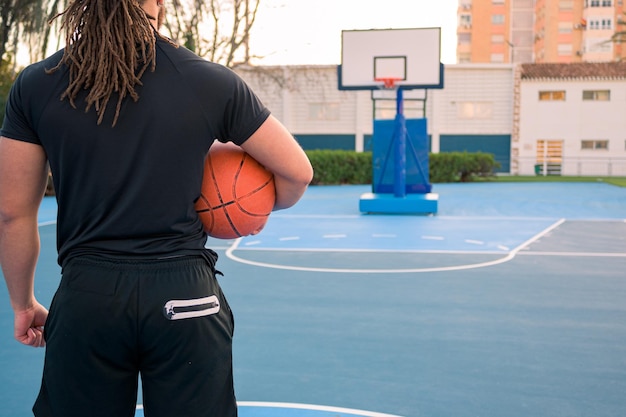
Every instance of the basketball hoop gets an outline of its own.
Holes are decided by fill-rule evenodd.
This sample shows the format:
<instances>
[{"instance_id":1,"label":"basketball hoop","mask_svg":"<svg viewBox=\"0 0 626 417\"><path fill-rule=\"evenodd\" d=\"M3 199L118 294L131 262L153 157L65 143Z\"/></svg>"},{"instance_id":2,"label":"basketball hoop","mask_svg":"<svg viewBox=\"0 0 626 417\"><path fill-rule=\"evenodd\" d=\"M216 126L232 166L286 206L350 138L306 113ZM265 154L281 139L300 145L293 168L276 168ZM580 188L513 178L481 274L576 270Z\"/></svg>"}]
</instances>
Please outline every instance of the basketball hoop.
<instances>
[{"instance_id":1,"label":"basketball hoop","mask_svg":"<svg viewBox=\"0 0 626 417\"><path fill-rule=\"evenodd\" d=\"M378 78L375 78L375 81L380 82L384 83L383 84L382 88L387 89L394 89L395 87L396 82L402 80L402 78L392 77L382 77Z\"/></svg>"}]
</instances>

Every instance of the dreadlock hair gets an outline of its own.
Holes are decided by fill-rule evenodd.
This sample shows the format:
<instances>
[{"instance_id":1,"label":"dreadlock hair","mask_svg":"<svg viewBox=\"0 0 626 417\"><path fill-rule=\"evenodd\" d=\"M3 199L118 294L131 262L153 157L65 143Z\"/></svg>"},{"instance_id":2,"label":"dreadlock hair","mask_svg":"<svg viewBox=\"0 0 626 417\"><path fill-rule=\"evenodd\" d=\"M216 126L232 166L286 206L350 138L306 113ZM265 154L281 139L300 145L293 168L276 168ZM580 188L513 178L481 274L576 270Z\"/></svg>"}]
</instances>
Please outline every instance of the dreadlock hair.
<instances>
[{"instance_id":1,"label":"dreadlock hair","mask_svg":"<svg viewBox=\"0 0 626 417\"><path fill-rule=\"evenodd\" d=\"M64 64L69 67L69 85L61 96L61 100L68 99L72 107L76 108L75 101L77 94L82 90L89 90L86 100L85 113L93 106L98 116L98 125L102 122L109 100L114 92L118 94L116 110L112 125L115 126L118 119L123 99L128 95L136 102L139 98L134 86L142 84L140 78L147 69L154 70L156 66L155 31L149 21L154 18L147 15L138 2L143 0L74 0L64 11L54 16L51 21L62 15L61 28L66 29L66 45L62 60L47 73L55 72Z\"/></svg>"}]
</instances>

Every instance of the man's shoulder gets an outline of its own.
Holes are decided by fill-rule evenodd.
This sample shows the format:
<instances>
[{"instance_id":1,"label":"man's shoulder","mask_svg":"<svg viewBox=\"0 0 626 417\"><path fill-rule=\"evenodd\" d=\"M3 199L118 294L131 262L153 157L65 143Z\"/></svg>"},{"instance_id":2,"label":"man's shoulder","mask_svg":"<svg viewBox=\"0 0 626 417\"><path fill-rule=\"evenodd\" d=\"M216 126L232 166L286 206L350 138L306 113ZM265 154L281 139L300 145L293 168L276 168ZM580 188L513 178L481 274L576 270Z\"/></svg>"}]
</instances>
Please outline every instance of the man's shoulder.
<instances>
[{"instance_id":1,"label":"man's shoulder","mask_svg":"<svg viewBox=\"0 0 626 417\"><path fill-rule=\"evenodd\" d=\"M63 50L59 50L59 51L40 61L28 65L20 72L21 78L27 78L31 80L38 77L42 77L48 73L48 71L53 69L53 68L57 67L63 56Z\"/></svg>"},{"instance_id":2,"label":"man's shoulder","mask_svg":"<svg viewBox=\"0 0 626 417\"><path fill-rule=\"evenodd\" d=\"M193 73L215 76L223 75L225 77L229 77L235 74L230 69L218 63L212 62L200 56L183 46L179 46L173 45L164 40L159 39L157 43L159 53L164 55L168 61L181 72L190 74Z\"/></svg>"}]
</instances>

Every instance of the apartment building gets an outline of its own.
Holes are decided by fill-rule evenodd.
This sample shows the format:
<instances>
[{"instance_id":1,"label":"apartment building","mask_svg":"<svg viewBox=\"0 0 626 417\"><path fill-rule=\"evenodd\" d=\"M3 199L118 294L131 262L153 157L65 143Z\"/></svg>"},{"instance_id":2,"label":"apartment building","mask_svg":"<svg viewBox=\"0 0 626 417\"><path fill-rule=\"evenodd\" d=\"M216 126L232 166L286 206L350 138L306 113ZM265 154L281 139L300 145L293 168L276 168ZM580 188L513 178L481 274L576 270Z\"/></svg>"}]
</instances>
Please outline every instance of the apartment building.
<instances>
[{"instance_id":1,"label":"apartment building","mask_svg":"<svg viewBox=\"0 0 626 417\"><path fill-rule=\"evenodd\" d=\"M612 36L619 31L626 31L624 0L459 0L457 38L457 63L561 63L621 61L626 58L626 46L621 43L611 41Z\"/></svg>"}]
</instances>

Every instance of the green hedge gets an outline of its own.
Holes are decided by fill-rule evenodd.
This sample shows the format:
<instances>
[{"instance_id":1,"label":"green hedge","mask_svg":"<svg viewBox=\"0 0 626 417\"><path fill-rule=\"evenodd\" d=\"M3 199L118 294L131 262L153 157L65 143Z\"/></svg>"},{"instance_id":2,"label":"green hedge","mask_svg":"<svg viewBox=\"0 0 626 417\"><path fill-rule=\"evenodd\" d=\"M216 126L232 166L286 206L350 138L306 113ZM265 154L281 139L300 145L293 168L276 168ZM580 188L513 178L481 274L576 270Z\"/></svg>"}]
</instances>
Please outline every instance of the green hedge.
<instances>
[{"instance_id":1,"label":"green hedge","mask_svg":"<svg viewBox=\"0 0 626 417\"><path fill-rule=\"evenodd\" d=\"M371 184L373 175L371 152L360 152L340 150L308 150L306 152L314 168L313 185L332 184ZM467 182L479 177L488 177L494 175L494 170L500 166L495 160L493 155L479 152L475 153L459 152L447 152L445 153L431 153L429 157L429 174L431 183L452 182Z\"/></svg>"},{"instance_id":2,"label":"green hedge","mask_svg":"<svg viewBox=\"0 0 626 417\"><path fill-rule=\"evenodd\" d=\"M327 184L367 184L372 182L372 156L371 152L360 152L341 150L311 150L306 152L314 169L314 175L312 184L316 185Z\"/></svg>"},{"instance_id":3,"label":"green hedge","mask_svg":"<svg viewBox=\"0 0 626 417\"><path fill-rule=\"evenodd\" d=\"M445 153L430 154L429 168L430 174L430 180L432 183L453 182L467 182L471 181L477 177L485 177L494 176L494 170L500 167L499 163L495 161L493 154L478 152L474 153L462 152L443 152Z\"/></svg>"},{"instance_id":4,"label":"green hedge","mask_svg":"<svg viewBox=\"0 0 626 417\"><path fill-rule=\"evenodd\" d=\"M341 150L305 150L314 168L314 175L311 185L362 184L371 184L373 176L372 159L372 153ZM493 170L499 166L492 155L484 153L448 152L446 153L431 153L429 157L429 174L431 183L454 182L462 182L471 181L479 177L486 177L493 176ZM50 177L49 179L47 195L54 195L54 191Z\"/></svg>"}]
</instances>

